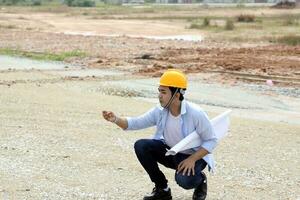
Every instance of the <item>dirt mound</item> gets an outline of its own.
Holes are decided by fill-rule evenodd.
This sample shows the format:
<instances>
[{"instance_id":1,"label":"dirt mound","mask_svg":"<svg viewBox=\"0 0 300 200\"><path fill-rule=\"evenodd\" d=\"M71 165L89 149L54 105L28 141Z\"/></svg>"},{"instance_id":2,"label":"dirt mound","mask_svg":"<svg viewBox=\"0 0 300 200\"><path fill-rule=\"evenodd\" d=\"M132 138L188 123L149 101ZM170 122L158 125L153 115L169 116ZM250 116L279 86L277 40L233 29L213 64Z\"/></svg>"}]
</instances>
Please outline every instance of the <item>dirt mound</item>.
<instances>
[{"instance_id":1,"label":"dirt mound","mask_svg":"<svg viewBox=\"0 0 300 200\"><path fill-rule=\"evenodd\" d=\"M169 48L164 50L161 54L154 56L154 64L145 68L140 69L138 73L156 76L158 75L167 68L173 67L182 69L187 73L192 73L210 70L236 71L243 72L249 72L257 74L262 74L283 75L294 76L296 71L300 71L300 46L293 47L289 46L264 46L266 47L236 48L177 48L179 49Z\"/></svg>"},{"instance_id":2,"label":"dirt mound","mask_svg":"<svg viewBox=\"0 0 300 200\"><path fill-rule=\"evenodd\" d=\"M272 8L287 9L291 8L295 8L296 6L296 2L294 1L283 0L285 1L281 1L276 4L277 5L272 6Z\"/></svg>"}]
</instances>

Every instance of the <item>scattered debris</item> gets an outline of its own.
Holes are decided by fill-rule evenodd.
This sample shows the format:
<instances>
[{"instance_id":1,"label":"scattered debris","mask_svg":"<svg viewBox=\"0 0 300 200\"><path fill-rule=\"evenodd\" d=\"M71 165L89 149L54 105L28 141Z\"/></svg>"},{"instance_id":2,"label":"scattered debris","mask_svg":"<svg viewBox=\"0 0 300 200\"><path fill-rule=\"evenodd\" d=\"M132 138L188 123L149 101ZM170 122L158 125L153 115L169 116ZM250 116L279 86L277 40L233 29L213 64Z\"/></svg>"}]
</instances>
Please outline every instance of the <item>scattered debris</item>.
<instances>
[{"instance_id":1,"label":"scattered debris","mask_svg":"<svg viewBox=\"0 0 300 200\"><path fill-rule=\"evenodd\" d=\"M285 9L289 9L297 7L296 6L296 2L294 1L286 0L283 0L279 1L276 5L272 6L272 8Z\"/></svg>"},{"instance_id":2,"label":"scattered debris","mask_svg":"<svg viewBox=\"0 0 300 200\"><path fill-rule=\"evenodd\" d=\"M272 80L266 80L266 84L269 86L273 86L274 84Z\"/></svg>"}]
</instances>

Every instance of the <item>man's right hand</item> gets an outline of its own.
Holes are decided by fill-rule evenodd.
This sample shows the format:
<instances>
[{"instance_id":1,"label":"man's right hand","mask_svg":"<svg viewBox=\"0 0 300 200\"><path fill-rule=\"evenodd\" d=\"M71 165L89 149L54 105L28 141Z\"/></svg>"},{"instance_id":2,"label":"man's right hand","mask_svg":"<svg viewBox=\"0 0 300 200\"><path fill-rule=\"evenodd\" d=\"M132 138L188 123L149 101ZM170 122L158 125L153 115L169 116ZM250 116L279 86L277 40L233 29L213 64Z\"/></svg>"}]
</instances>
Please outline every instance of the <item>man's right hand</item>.
<instances>
[{"instance_id":1,"label":"man's right hand","mask_svg":"<svg viewBox=\"0 0 300 200\"><path fill-rule=\"evenodd\" d=\"M115 122L116 118L116 116L113 112L109 111L102 111L102 114L105 120L112 122Z\"/></svg>"}]
</instances>

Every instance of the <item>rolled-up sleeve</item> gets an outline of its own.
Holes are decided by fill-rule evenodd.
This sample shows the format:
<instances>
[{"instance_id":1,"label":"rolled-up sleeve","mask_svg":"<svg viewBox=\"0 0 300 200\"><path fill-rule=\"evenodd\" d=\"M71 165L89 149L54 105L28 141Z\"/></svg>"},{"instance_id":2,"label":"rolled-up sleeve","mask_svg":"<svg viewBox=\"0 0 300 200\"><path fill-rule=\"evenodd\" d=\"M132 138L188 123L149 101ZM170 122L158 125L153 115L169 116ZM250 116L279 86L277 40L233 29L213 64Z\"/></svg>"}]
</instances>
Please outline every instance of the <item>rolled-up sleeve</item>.
<instances>
[{"instance_id":1,"label":"rolled-up sleeve","mask_svg":"<svg viewBox=\"0 0 300 200\"><path fill-rule=\"evenodd\" d=\"M201 114L201 116L197 119L199 120L197 126L196 130L199 135L203 141L201 147L205 149L210 153L212 153L212 152L217 145L218 141L215 133L211 124L211 123L206 114Z\"/></svg>"},{"instance_id":2,"label":"rolled-up sleeve","mask_svg":"<svg viewBox=\"0 0 300 200\"><path fill-rule=\"evenodd\" d=\"M136 117L128 117L126 118L128 123L128 128L125 130L137 130L147 128L156 125L156 120L157 108L153 108L144 114L140 116Z\"/></svg>"}]
</instances>

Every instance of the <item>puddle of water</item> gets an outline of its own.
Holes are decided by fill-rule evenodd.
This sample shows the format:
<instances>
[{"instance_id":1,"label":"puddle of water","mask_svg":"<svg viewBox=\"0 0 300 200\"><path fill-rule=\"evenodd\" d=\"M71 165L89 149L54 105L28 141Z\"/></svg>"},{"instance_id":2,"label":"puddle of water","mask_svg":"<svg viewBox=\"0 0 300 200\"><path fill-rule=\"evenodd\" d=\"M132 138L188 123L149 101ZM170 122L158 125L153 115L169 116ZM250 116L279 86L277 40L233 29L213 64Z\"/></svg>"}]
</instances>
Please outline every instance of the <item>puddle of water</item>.
<instances>
[{"instance_id":1,"label":"puddle of water","mask_svg":"<svg viewBox=\"0 0 300 200\"><path fill-rule=\"evenodd\" d=\"M193 41L201 41L203 40L202 36L196 35L175 35L173 36L143 36L141 37L150 39L165 40L176 40Z\"/></svg>"},{"instance_id":2,"label":"puddle of water","mask_svg":"<svg viewBox=\"0 0 300 200\"><path fill-rule=\"evenodd\" d=\"M0 71L3 70L29 70L34 69L43 70L47 70L47 73L50 74L59 75L65 77L94 77L117 76L122 76L126 74L125 72L117 71L117 70L95 69L84 69L78 66L65 66L67 65L61 62L54 62L33 60L28 58L16 57L10 56L0 55Z\"/></svg>"},{"instance_id":3,"label":"puddle of water","mask_svg":"<svg viewBox=\"0 0 300 200\"><path fill-rule=\"evenodd\" d=\"M110 36L108 35L104 35L98 34L95 32L77 32L71 31L67 31L62 33L65 33L63 34L70 35L74 35L89 36ZM117 35L111 35L114 36L119 36ZM59 33L58 31L57 33Z\"/></svg>"},{"instance_id":4,"label":"puddle of water","mask_svg":"<svg viewBox=\"0 0 300 200\"><path fill-rule=\"evenodd\" d=\"M126 74L126 73L118 71L112 70L94 69L84 69L82 70L77 70L59 71L54 71L49 73L54 74L58 74L65 77L90 77L94 76L97 77L112 76L116 75L120 76Z\"/></svg>"},{"instance_id":5,"label":"puddle of water","mask_svg":"<svg viewBox=\"0 0 300 200\"><path fill-rule=\"evenodd\" d=\"M185 97L190 100L196 103L207 105L227 108L248 109L263 110L268 109L272 109L275 107L281 110L290 110L289 106L284 104L281 102L269 97L261 95L258 95L253 92L245 90L241 88L235 87L236 88L220 86L213 84L198 83L197 81L190 81L190 85L186 93ZM158 79L141 79L139 80L128 80L116 81L110 82L110 85L118 85L118 87L130 89L136 89L144 94L148 98L157 98Z\"/></svg>"},{"instance_id":6,"label":"puddle of water","mask_svg":"<svg viewBox=\"0 0 300 200\"><path fill-rule=\"evenodd\" d=\"M43 61L34 60L27 58L17 57L2 55L0 55L0 70L8 70L10 69L23 70L37 69L44 70L53 70L65 69L66 67L66 65L61 62Z\"/></svg>"},{"instance_id":7,"label":"puddle of water","mask_svg":"<svg viewBox=\"0 0 300 200\"><path fill-rule=\"evenodd\" d=\"M115 37L120 37L125 36L133 38L142 38L160 40L175 40L194 41L202 41L203 39L203 37L199 35L180 35L162 36L154 36L136 35L125 35L127 34L122 35L114 34L108 35L102 34L98 34L95 32L77 32L68 31L63 33L69 35L73 35L92 36L96 36Z\"/></svg>"},{"instance_id":8,"label":"puddle of water","mask_svg":"<svg viewBox=\"0 0 300 200\"><path fill-rule=\"evenodd\" d=\"M263 95L238 87L227 87L223 85L199 83L199 81L190 81L190 85L185 96L188 100L201 105L204 110L208 110L216 113L220 113L228 109L234 110L233 115L247 119L251 119L278 122L283 122L291 124L300 124L299 117L299 112L296 105L291 104L287 102L282 101L282 97L274 97ZM134 80L111 81L107 82L111 87L124 88L128 91L136 91L134 98L145 101L150 102L154 104L158 104L157 95L158 79L138 79Z\"/></svg>"}]
</instances>

